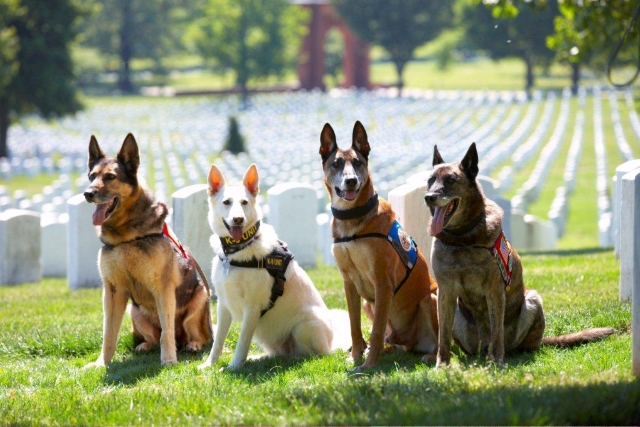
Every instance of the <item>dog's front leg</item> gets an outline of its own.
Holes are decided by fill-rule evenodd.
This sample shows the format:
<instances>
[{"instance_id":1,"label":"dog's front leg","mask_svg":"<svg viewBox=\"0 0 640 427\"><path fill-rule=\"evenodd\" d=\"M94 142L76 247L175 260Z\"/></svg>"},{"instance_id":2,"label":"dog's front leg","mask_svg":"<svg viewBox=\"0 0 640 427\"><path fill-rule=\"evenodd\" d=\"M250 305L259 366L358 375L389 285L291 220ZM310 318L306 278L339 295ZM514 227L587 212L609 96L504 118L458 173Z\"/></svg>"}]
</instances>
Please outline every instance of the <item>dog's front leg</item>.
<instances>
[{"instance_id":1,"label":"dog's front leg","mask_svg":"<svg viewBox=\"0 0 640 427\"><path fill-rule=\"evenodd\" d=\"M97 366L104 366L110 362L115 352L117 343L117 339L128 300L128 295L121 290L118 290L114 285L105 283L103 289L103 343L101 353L97 360L87 365L85 368Z\"/></svg>"},{"instance_id":2,"label":"dog's front leg","mask_svg":"<svg viewBox=\"0 0 640 427\"><path fill-rule=\"evenodd\" d=\"M260 319L260 308L257 306L250 306L245 309L243 313L243 317L240 335L236 347L233 359L228 367L232 369L238 369L243 365L247 358L253 336L256 328Z\"/></svg>"},{"instance_id":3,"label":"dog's front leg","mask_svg":"<svg viewBox=\"0 0 640 427\"><path fill-rule=\"evenodd\" d=\"M453 330L453 325L456 307L456 296L454 283L446 283L442 280L438 282L438 301L437 305L438 321L438 348L436 360L436 369L444 365L448 365L450 362L451 353L450 349L451 345Z\"/></svg>"},{"instance_id":4,"label":"dog's front leg","mask_svg":"<svg viewBox=\"0 0 640 427\"><path fill-rule=\"evenodd\" d=\"M504 322L506 298L504 291L499 290L498 292L490 292L487 296L487 302L489 314L490 328L490 340L488 352L488 359L493 361L499 365L497 366L502 366L505 352L504 341Z\"/></svg>"},{"instance_id":5,"label":"dog's front leg","mask_svg":"<svg viewBox=\"0 0 640 427\"><path fill-rule=\"evenodd\" d=\"M218 320L215 339L208 358L205 362L198 366L199 369L204 369L216 363L222 353L225 341L230 329L232 322L232 316L230 312L219 299L217 307L217 322Z\"/></svg>"},{"instance_id":6,"label":"dog's front leg","mask_svg":"<svg viewBox=\"0 0 640 427\"><path fill-rule=\"evenodd\" d=\"M165 365L177 364L177 357L175 335L175 317L176 305L175 292L173 292L174 287L172 285L170 292L164 292L159 297L157 301L158 313L162 331L160 336L161 356L161 363Z\"/></svg>"},{"instance_id":7,"label":"dog's front leg","mask_svg":"<svg viewBox=\"0 0 640 427\"><path fill-rule=\"evenodd\" d=\"M365 350L365 344L361 328L361 298L353 282L349 279L344 278L344 284L345 296L347 301L347 305L350 322L350 326L352 342L351 353L351 357L357 364L361 359Z\"/></svg>"},{"instance_id":8,"label":"dog's front leg","mask_svg":"<svg viewBox=\"0 0 640 427\"><path fill-rule=\"evenodd\" d=\"M379 357L383 350L385 335L388 323L390 307L393 295L393 291L392 287L385 284L375 284L375 303L374 316L370 341L370 349L364 364L355 369L359 371L375 367L378 361Z\"/></svg>"}]
</instances>

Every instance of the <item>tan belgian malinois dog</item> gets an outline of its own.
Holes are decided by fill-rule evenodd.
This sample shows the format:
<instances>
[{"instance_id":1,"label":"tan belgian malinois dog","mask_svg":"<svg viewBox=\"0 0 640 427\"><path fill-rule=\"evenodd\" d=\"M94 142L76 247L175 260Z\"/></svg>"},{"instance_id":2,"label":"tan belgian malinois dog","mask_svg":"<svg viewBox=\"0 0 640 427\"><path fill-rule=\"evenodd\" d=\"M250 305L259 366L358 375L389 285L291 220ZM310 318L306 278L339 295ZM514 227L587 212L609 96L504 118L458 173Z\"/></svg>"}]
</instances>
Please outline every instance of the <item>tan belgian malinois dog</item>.
<instances>
[{"instance_id":1,"label":"tan belgian malinois dog","mask_svg":"<svg viewBox=\"0 0 640 427\"><path fill-rule=\"evenodd\" d=\"M131 311L134 337L138 343L135 351L147 351L160 342L162 364L173 364L177 362L176 343L190 351L199 351L213 339L210 311L210 291L199 266L187 248L181 245L165 223L168 209L163 203L155 202L152 194L137 175L140 160L138 147L133 135L128 134L116 158L106 156L92 135L89 146L88 173L90 184L84 193L86 201L97 204L92 223L98 228L98 235L103 244L98 256L99 268L103 283L103 344L100 356L90 366L100 366L110 363L116 348L117 337L128 301L132 300Z\"/></svg>"},{"instance_id":2,"label":"tan belgian malinois dog","mask_svg":"<svg viewBox=\"0 0 640 427\"><path fill-rule=\"evenodd\" d=\"M410 350L433 356L437 348L436 283L431 279L425 258L413 241L396 220L390 203L376 195L368 167L370 147L365 129L360 122L355 122L351 148L344 150L338 148L334 131L329 124L325 124L320 137L320 151L324 173L324 182L330 197L333 216L332 233L334 239L333 254L343 279L351 327L352 344L351 355L355 362L362 358L365 348L361 326L361 298L364 299L365 312L373 322L370 340L370 350L363 364L355 368L356 372L374 367L377 363L385 342Z\"/></svg>"},{"instance_id":3,"label":"tan belgian malinois dog","mask_svg":"<svg viewBox=\"0 0 640 427\"><path fill-rule=\"evenodd\" d=\"M435 238L432 253L432 267L439 287L438 296L439 340L436 368L450 362L451 338L468 354L486 353L489 359L501 366L505 353L535 350L542 344L567 347L603 338L615 332L613 328L595 328L560 336L543 338L545 323L541 296L534 290L528 290L524 287L521 261L515 249L506 238L502 229L503 210L495 203L485 197L476 178L479 171L476 144L472 143L461 163L446 163L434 146L433 165L434 169L428 181L428 190L425 200L432 213L430 232Z\"/></svg>"}]
</instances>

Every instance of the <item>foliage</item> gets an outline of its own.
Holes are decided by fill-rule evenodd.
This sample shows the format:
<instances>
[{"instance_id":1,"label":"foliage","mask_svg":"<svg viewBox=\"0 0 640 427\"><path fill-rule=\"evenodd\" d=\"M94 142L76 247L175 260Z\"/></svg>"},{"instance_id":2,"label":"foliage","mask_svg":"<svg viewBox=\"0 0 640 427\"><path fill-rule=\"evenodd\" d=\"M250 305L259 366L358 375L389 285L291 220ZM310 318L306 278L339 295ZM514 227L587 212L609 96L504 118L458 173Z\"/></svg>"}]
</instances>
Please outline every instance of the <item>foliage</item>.
<instances>
[{"instance_id":1,"label":"foliage","mask_svg":"<svg viewBox=\"0 0 640 427\"><path fill-rule=\"evenodd\" d=\"M223 150L229 151L234 154L238 154L246 151L244 143L244 139L240 132L238 122L236 116L229 117L229 128L227 136L225 140L224 146Z\"/></svg>"},{"instance_id":2,"label":"foliage","mask_svg":"<svg viewBox=\"0 0 640 427\"><path fill-rule=\"evenodd\" d=\"M76 20L80 13L73 0L21 0L21 8L23 13L8 21L2 29L5 34L14 33L12 44L19 43L19 49L15 55L15 60L19 68L0 94L0 157L8 156L6 140L10 117L15 118L28 113L38 113L47 118L75 112L80 108L74 85L73 66L69 50L69 44L76 35Z\"/></svg>"},{"instance_id":3,"label":"foliage","mask_svg":"<svg viewBox=\"0 0 640 427\"><path fill-rule=\"evenodd\" d=\"M82 24L82 45L94 48L103 54L117 59L119 69L118 88L127 94L134 91L131 73L131 61L136 58L152 59L156 63L157 71L161 71L161 58L177 52L181 46L181 34L201 0L89 0L88 5L92 13Z\"/></svg>"},{"instance_id":4,"label":"foliage","mask_svg":"<svg viewBox=\"0 0 640 427\"><path fill-rule=\"evenodd\" d=\"M403 73L406 65L413 57L416 48L437 37L443 29L451 25L452 21L452 2L447 0L332 0L339 14L359 37L369 43L382 46L388 54L395 65L398 79L397 86L400 93L404 85Z\"/></svg>"},{"instance_id":5,"label":"foliage","mask_svg":"<svg viewBox=\"0 0 640 427\"><path fill-rule=\"evenodd\" d=\"M64 279L46 279L41 283L0 288L0 425L15 425L381 425L552 425L565 424L636 425L640 422L640 382L631 375L631 304L617 302L618 263L610 250L523 255L526 285L542 293L547 315L547 336L592 326L614 326L620 332L604 341L568 350L544 348L538 352L506 357L507 368L500 370L481 357L467 357L458 351L450 368L438 371L420 361L420 356L396 351L383 355L377 368L368 375L355 376L348 374L353 365L344 352L320 357L251 359L238 372L220 369L230 362L239 334L238 324L233 326L219 365L201 372L196 368L208 351L201 354L180 353L178 366L160 367L158 350L142 355L134 353L130 317L126 314L121 330L115 359L108 369L80 369L100 352L102 315L100 289L69 290ZM345 308L341 277L335 267L321 267L308 272L329 308ZM261 351L254 345L250 354L257 356Z\"/></svg>"},{"instance_id":6,"label":"foliage","mask_svg":"<svg viewBox=\"0 0 640 427\"><path fill-rule=\"evenodd\" d=\"M19 62L15 59L19 50L19 40L16 33L16 28L12 25L12 21L18 17L23 12L20 7L20 0L0 0L0 98L4 95L5 88L11 81L17 72L19 67Z\"/></svg>"},{"instance_id":7,"label":"foliage","mask_svg":"<svg viewBox=\"0 0 640 427\"><path fill-rule=\"evenodd\" d=\"M333 27L326 35L325 48L325 59L324 63L325 73L332 78L334 86L338 86L338 74L342 71L344 51L344 42L341 34L339 30Z\"/></svg>"},{"instance_id":8,"label":"foliage","mask_svg":"<svg viewBox=\"0 0 640 427\"><path fill-rule=\"evenodd\" d=\"M554 20L559 14L557 0L551 0L534 7L524 7L518 10L509 1L505 4L500 3L492 8L486 7L482 0L468 0L466 6L462 8L459 20L465 31L465 41L468 46L486 51L493 60L511 57L521 58L526 64L526 80L525 89L529 94L534 85L533 66L541 66L548 69L555 54L546 46L546 39L554 33Z\"/></svg>"},{"instance_id":9,"label":"foliage","mask_svg":"<svg viewBox=\"0 0 640 427\"><path fill-rule=\"evenodd\" d=\"M236 83L241 89L245 103L248 96L248 84L251 79L259 79L274 75L281 76L288 68L292 68L295 64L301 41L306 31L305 25L308 15L304 9L285 0L271 0L267 2L260 0L209 0L201 9L199 18L190 26L187 38L193 44L204 59L212 61L217 66L234 70L236 74Z\"/></svg>"}]
</instances>

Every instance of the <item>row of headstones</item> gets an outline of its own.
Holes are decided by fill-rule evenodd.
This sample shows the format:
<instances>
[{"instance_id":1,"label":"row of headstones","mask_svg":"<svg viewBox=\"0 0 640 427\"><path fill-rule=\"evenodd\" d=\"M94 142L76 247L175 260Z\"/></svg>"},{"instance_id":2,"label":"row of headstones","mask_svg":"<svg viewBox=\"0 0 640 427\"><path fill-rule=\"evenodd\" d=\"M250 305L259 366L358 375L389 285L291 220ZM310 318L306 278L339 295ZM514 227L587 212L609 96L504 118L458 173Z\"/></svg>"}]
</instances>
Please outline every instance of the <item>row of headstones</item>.
<instances>
[{"instance_id":1,"label":"row of headstones","mask_svg":"<svg viewBox=\"0 0 640 427\"><path fill-rule=\"evenodd\" d=\"M82 193L67 200L68 214L56 216L12 209L0 213L0 248L3 263L0 272L0 284L36 282L43 277L67 277L71 288L100 286L96 262L97 254L101 245L91 221L94 206L86 202ZM267 221L275 227L281 239L287 241L300 264L307 267L315 266L319 249L325 263L333 264L330 252L332 241L329 227L330 218L328 213L318 214L318 205L326 205L326 195L321 195L310 185L289 183L276 185L267 191ZM179 238L188 246L208 273L213 254L209 242L210 228L207 222L207 188L203 183L182 188L173 194L171 225ZM556 240L555 230L551 224L511 210L510 202L495 193L494 183L489 177L479 177L487 196L497 201L505 211L504 230L518 249L553 249ZM431 240L427 233L430 214L424 206L424 195L427 190L426 182L414 180L391 190L389 198L403 224L426 254L430 254Z\"/></svg>"},{"instance_id":2,"label":"row of headstones","mask_svg":"<svg viewBox=\"0 0 640 427\"><path fill-rule=\"evenodd\" d=\"M593 105L594 109L593 116L594 139L596 159L596 191L598 214L599 247L608 247L613 246L612 231L612 222L611 203L608 192L607 159L607 153L604 138L602 109L601 94L599 89L595 88L593 92Z\"/></svg>"}]
</instances>

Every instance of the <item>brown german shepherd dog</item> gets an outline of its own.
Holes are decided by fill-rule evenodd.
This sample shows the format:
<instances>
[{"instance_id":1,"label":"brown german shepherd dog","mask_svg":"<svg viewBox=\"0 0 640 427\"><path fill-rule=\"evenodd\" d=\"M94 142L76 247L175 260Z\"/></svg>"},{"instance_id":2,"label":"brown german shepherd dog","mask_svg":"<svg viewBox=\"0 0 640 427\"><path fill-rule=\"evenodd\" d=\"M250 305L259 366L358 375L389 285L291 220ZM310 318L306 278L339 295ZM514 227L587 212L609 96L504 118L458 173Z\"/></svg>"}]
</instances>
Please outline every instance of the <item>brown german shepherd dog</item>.
<instances>
[{"instance_id":1,"label":"brown german shepherd dog","mask_svg":"<svg viewBox=\"0 0 640 427\"><path fill-rule=\"evenodd\" d=\"M476 179L478 172L478 155L474 142L460 163L445 163L435 146L433 160L434 170L428 181L428 190L425 200L432 214L429 232L435 237L432 253L432 267L439 287L438 296L439 339L436 368L450 362L451 336L467 354L486 353L490 360L502 365L505 353L536 350L543 344L567 347L603 338L616 331L611 328L594 328L562 336L543 338L545 323L541 296L534 290L526 290L523 283L522 265L518 254L506 238L502 230L503 209L485 197Z\"/></svg>"},{"instance_id":2,"label":"brown german shepherd dog","mask_svg":"<svg viewBox=\"0 0 640 427\"><path fill-rule=\"evenodd\" d=\"M384 342L434 357L437 346L437 333L436 283L431 279L425 258L396 220L390 202L377 197L368 168L368 158L370 147L365 129L360 122L355 122L351 148L344 150L338 148L334 131L330 125L326 123L321 133L319 152L322 158L325 185L330 196L333 215L332 234L334 239L333 254L343 279L350 320L352 341L351 356L355 361L361 361L366 347L361 328L361 298L364 299L364 310L373 323L370 339L370 349L363 364L355 368L356 373L375 366L383 350Z\"/></svg>"},{"instance_id":3,"label":"brown german shepherd dog","mask_svg":"<svg viewBox=\"0 0 640 427\"><path fill-rule=\"evenodd\" d=\"M97 360L87 366L102 366L110 362L115 351L118 334L128 300L132 299L131 312L134 337L138 343L135 351L147 351L160 341L162 365L177 363L176 342L190 351L200 351L213 339L209 299L209 287L201 272L204 283L198 279L196 270L201 271L190 252L178 242L164 222L168 213L166 205L154 201L152 193L145 187L137 173L140 162L138 146L132 134L128 134L116 158L106 157L93 135L89 144L88 173L90 184L84 193L86 201L97 204L92 220L98 231L98 236L104 245L98 255L99 268L103 283L103 344L101 353Z\"/></svg>"}]
</instances>

